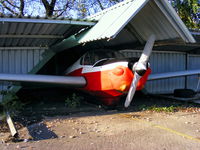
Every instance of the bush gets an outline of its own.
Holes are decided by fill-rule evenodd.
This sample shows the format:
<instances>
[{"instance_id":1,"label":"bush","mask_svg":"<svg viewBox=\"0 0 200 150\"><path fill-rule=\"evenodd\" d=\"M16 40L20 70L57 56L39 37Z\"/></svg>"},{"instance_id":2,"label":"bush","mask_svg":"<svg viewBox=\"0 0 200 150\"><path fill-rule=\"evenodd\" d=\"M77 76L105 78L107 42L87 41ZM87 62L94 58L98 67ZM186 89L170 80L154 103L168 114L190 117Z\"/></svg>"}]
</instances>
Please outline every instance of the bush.
<instances>
[{"instance_id":1,"label":"bush","mask_svg":"<svg viewBox=\"0 0 200 150\"><path fill-rule=\"evenodd\" d=\"M10 112L12 114L14 114L23 109L24 105L19 99L17 95L13 92L5 91L0 92L3 94L3 99L1 104L0 105L2 106L0 106L3 112L3 109Z\"/></svg>"},{"instance_id":2,"label":"bush","mask_svg":"<svg viewBox=\"0 0 200 150\"><path fill-rule=\"evenodd\" d=\"M82 96L76 95L74 92L71 96L66 98L65 102L65 106L66 106L70 108L75 108L80 107L81 103L81 102L84 98Z\"/></svg>"}]
</instances>

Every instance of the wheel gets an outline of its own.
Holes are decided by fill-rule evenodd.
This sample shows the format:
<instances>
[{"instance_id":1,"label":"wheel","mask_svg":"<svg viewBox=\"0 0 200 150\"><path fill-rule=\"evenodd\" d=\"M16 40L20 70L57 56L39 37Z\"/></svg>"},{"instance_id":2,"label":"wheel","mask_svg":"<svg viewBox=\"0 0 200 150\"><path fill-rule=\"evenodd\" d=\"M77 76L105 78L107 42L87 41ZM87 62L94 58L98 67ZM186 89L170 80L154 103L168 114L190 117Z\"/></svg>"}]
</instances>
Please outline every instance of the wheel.
<instances>
[{"instance_id":1,"label":"wheel","mask_svg":"<svg viewBox=\"0 0 200 150\"><path fill-rule=\"evenodd\" d=\"M174 96L177 97L186 98L190 98L194 97L196 93L195 92L194 90L190 89L175 89L174 92Z\"/></svg>"}]
</instances>

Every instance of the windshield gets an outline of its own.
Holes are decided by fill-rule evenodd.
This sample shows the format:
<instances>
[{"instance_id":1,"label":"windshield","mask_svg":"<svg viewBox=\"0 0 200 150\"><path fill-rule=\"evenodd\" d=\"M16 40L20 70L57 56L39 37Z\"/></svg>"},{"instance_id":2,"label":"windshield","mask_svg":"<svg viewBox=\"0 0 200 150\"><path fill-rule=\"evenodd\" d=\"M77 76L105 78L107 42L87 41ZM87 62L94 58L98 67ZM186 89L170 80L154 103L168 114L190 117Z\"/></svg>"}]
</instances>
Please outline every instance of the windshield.
<instances>
[{"instance_id":1,"label":"windshield","mask_svg":"<svg viewBox=\"0 0 200 150\"><path fill-rule=\"evenodd\" d=\"M84 56L81 63L83 65L93 65L100 60L105 59L110 59L119 58L117 59L121 58L125 58L125 56L121 53L117 51L107 50L97 50L95 51L88 51Z\"/></svg>"}]
</instances>

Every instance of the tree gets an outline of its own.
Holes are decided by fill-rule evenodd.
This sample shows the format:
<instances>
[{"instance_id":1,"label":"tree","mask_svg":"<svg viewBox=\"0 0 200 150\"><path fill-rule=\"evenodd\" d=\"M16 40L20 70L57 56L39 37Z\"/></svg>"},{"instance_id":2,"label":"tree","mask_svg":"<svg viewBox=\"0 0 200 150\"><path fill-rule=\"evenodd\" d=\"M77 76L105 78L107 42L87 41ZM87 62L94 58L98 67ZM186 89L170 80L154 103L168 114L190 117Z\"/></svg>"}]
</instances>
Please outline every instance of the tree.
<instances>
[{"instance_id":1,"label":"tree","mask_svg":"<svg viewBox=\"0 0 200 150\"><path fill-rule=\"evenodd\" d=\"M0 11L1 15L5 15L24 16L28 16L28 15L32 16L36 16L57 17L62 16L65 11L67 12L69 8L71 9L75 0L0 0Z\"/></svg>"},{"instance_id":2,"label":"tree","mask_svg":"<svg viewBox=\"0 0 200 150\"><path fill-rule=\"evenodd\" d=\"M15 1L11 0L0 0L1 7L0 14L2 15L6 13L8 13L18 16L24 16L24 4L25 6L24 0Z\"/></svg>"},{"instance_id":3,"label":"tree","mask_svg":"<svg viewBox=\"0 0 200 150\"><path fill-rule=\"evenodd\" d=\"M200 0L169 0L174 8L175 8L180 17L186 25L190 28L200 28Z\"/></svg>"},{"instance_id":4,"label":"tree","mask_svg":"<svg viewBox=\"0 0 200 150\"><path fill-rule=\"evenodd\" d=\"M59 17L78 18L84 18L89 15L93 14L111 6L124 0L0 0L0 15L26 16L30 15L31 16L39 16L44 17L42 16L58 18ZM167 0L170 2L177 12L186 25L190 28L200 28L200 0Z\"/></svg>"},{"instance_id":5,"label":"tree","mask_svg":"<svg viewBox=\"0 0 200 150\"><path fill-rule=\"evenodd\" d=\"M54 9L56 2L56 0L51 0L50 4L47 0L42 0L42 2L45 8L46 12L46 16L48 16L49 17L53 15Z\"/></svg>"},{"instance_id":6,"label":"tree","mask_svg":"<svg viewBox=\"0 0 200 150\"><path fill-rule=\"evenodd\" d=\"M92 14L109 7L123 0L0 0L0 13L5 15L9 15L11 14L15 16L29 16L27 15L35 16L40 15L38 16L55 17L61 17L61 16L77 18L83 18L88 15Z\"/></svg>"}]
</instances>

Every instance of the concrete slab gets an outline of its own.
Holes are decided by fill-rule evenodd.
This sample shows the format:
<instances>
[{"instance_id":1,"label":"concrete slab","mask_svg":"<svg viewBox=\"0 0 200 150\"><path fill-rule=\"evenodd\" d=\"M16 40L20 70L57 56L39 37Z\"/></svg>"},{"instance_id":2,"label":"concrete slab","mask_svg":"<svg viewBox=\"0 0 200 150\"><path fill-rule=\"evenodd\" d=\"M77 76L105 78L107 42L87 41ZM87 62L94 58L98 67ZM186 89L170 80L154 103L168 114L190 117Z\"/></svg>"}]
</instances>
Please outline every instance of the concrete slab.
<instances>
[{"instance_id":1,"label":"concrete slab","mask_svg":"<svg viewBox=\"0 0 200 150\"><path fill-rule=\"evenodd\" d=\"M181 111L174 113L157 113L149 111L131 112L108 111L77 113L66 116L46 117L43 121L20 130L19 133L24 142L14 143L4 143L0 144L0 149L4 150L19 149L38 149L47 150L51 149L58 150L66 149L89 150L99 149L104 150L112 150L110 149L119 150L136 150L178 150L200 150L200 121L199 117L200 113L200 108L188 111ZM47 138L46 133L49 135L54 135ZM35 134L30 134L31 132Z\"/></svg>"}]
</instances>

